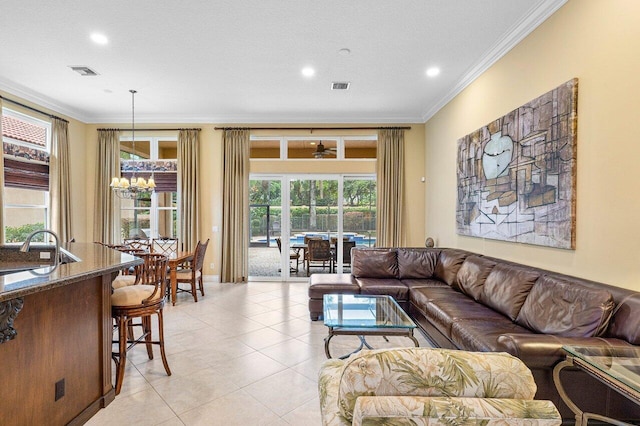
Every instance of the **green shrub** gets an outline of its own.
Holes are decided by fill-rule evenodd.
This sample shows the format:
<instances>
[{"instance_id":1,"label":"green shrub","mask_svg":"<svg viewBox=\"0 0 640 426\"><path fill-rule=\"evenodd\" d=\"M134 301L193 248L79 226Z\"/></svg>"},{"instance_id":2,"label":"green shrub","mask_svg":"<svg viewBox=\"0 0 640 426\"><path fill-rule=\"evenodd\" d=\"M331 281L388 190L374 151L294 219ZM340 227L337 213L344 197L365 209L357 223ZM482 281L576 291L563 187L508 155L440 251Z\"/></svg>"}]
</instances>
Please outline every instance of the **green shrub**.
<instances>
[{"instance_id":1,"label":"green shrub","mask_svg":"<svg viewBox=\"0 0 640 426\"><path fill-rule=\"evenodd\" d=\"M44 223L37 223L33 224L29 224L23 225L17 227L13 227L9 226L5 227L5 238L7 243L23 242L27 239L28 235L37 230L41 230L45 229ZM31 241L38 242L44 242L44 234L39 234L34 237Z\"/></svg>"}]
</instances>

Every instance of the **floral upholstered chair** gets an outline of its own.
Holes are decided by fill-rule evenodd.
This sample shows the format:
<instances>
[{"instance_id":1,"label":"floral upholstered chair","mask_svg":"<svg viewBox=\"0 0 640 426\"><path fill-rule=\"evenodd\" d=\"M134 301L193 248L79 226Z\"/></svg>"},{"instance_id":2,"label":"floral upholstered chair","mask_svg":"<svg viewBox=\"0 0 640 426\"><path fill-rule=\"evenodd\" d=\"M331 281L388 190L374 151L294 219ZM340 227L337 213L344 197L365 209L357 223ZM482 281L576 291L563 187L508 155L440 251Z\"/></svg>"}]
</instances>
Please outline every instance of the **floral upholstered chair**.
<instances>
[{"instance_id":1,"label":"floral upholstered chair","mask_svg":"<svg viewBox=\"0 0 640 426\"><path fill-rule=\"evenodd\" d=\"M471 424L494 425L516 424L529 425L560 425L562 420L555 406L550 401L532 400L537 389L531 373L520 360L506 353L483 353L431 348L406 348L362 351L344 360L327 360L321 368L319 375L319 392L323 425L327 426L342 425L463 425Z\"/></svg>"}]
</instances>

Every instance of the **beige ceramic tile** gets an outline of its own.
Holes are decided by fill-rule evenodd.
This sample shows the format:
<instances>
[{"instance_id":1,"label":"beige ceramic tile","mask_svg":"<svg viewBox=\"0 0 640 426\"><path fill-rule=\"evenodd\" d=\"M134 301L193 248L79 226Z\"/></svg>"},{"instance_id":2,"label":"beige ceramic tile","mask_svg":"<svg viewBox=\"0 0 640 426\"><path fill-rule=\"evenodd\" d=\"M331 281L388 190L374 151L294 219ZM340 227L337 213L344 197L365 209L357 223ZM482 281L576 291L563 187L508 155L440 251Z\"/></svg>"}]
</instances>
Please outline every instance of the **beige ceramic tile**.
<instances>
[{"instance_id":1,"label":"beige ceramic tile","mask_svg":"<svg viewBox=\"0 0 640 426\"><path fill-rule=\"evenodd\" d=\"M245 392L241 390L226 395L197 408L189 411L179 416L186 426L237 425L269 425L279 420L279 416Z\"/></svg>"},{"instance_id":2,"label":"beige ceramic tile","mask_svg":"<svg viewBox=\"0 0 640 426\"><path fill-rule=\"evenodd\" d=\"M317 383L301 374L289 369L287 369L248 386L242 389L280 416L284 415L299 406L306 403L310 400L317 397Z\"/></svg>"}]
</instances>

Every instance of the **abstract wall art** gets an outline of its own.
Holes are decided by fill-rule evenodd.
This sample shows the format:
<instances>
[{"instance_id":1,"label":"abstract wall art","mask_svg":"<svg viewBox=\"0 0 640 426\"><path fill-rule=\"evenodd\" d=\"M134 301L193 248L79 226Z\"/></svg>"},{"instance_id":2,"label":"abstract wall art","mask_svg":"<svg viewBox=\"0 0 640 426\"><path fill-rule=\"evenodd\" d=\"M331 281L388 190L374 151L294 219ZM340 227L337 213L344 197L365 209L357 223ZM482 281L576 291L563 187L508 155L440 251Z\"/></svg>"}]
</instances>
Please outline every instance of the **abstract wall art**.
<instances>
[{"instance_id":1,"label":"abstract wall art","mask_svg":"<svg viewBox=\"0 0 640 426\"><path fill-rule=\"evenodd\" d=\"M456 214L457 232L462 235L568 249L575 249L577 107L578 79L573 79L458 140L457 165L457 178L458 190Z\"/></svg>"}]
</instances>

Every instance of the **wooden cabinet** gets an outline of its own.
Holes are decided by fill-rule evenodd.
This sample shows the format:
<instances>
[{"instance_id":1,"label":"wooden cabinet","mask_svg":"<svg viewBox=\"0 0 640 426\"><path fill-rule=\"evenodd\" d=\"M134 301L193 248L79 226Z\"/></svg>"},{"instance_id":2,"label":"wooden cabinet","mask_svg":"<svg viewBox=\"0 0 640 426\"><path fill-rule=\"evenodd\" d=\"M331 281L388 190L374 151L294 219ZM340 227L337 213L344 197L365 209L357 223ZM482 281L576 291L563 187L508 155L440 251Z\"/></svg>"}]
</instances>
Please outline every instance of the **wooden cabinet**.
<instances>
[{"instance_id":1,"label":"wooden cabinet","mask_svg":"<svg viewBox=\"0 0 640 426\"><path fill-rule=\"evenodd\" d=\"M0 422L4 425L50 425L83 424L95 413L114 399L111 375L111 356L112 324L110 310L111 272L103 275L53 288L23 297L24 305L14 322L14 327L17 332L15 339L0 344L0 364L2 385L0 389Z\"/></svg>"}]
</instances>

